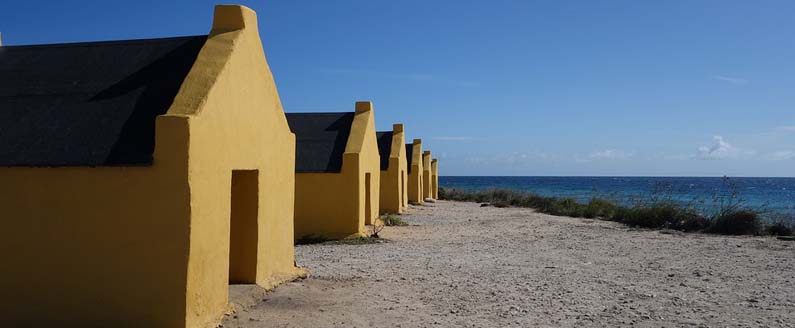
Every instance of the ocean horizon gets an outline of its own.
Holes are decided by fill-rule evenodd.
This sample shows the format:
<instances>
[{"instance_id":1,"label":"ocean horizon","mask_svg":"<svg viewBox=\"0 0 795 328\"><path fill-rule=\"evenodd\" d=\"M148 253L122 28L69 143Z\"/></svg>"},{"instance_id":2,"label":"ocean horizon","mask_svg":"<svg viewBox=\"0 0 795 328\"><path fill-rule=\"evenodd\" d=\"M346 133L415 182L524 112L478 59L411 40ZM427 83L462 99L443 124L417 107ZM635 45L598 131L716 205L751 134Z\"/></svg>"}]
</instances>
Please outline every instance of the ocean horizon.
<instances>
[{"instance_id":1,"label":"ocean horizon","mask_svg":"<svg viewBox=\"0 0 795 328\"><path fill-rule=\"evenodd\" d=\"M732 198L747 207L762 211L766 217L774 218L795 216L795 177L713 177L657 176L439 176L439 184L441 188L459 189L467 191L481 191L491 189L505 189L523 192L528 192L550 197L571 198L581 202L586 202L593 198L605 198L628 206L654 197L659 198L663 197L679 203L690 204L706 212L716 211L720 206L720 201Z\"/></svg>"}]
</instances>

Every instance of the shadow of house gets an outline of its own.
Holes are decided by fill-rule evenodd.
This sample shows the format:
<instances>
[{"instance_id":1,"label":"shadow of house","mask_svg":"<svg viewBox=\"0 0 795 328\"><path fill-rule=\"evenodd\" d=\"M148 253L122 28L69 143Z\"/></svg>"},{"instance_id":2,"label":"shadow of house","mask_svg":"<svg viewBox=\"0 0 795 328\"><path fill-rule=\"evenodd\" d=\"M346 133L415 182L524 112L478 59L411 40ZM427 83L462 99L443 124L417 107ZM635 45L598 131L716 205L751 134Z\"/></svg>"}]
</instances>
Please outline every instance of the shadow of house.
<instances>
[{"instance_id":1,"label":"shadow of house","mask_svg":"<svg viewBox=\"0 0 795 328\"><path fill-rule=\"evenodd\" d=\"M423 191L423 172L422 145L421 139L414 139L411 144L406 144L406 154L408 183L407 184L408 190L407 194L409 203L416 204L424 204Z\"/></svg>"},{"instance_id":2,"label":"shadow of house","mask_svg":"<svg viewBox=\"0 0 795 328\"><path fill-rule=\"evenodd\" d=\"M0 271L2 326L215 327L227 309L229 282L252 283L268 288L303 273L293 265L294 135L290 132L260 40L255 12L241 6L217 6L210 35L160 39L0 47L0 205L4 210L4 228L0 234L0 257L13 264Z\"/></svg>"},{"instance_id":3,"label":"shadow of house","mask_svg":"<svg viewBox=\"0 0 795 328\"><path fill-rule=\"evenodd\" d=\"M404 132L404 128L402 124L394 124L392 131L377 132L378 146L380 158L380 213L401 214L408 205L407 188L407 165Z\"/></svg>"},{"instance_id":4,"label":"shadow of house","mask_svg":"<svg viewBox=\"0 0 795 328\"><path fill-rule=\"evenodd\" d=\"M295 229L294 236L296 240L309 237L317 237L337 239L353 236L361 236L365 234L365 224L370 224L378 217L379 201L380 162L376 137L372 102L357 102L355 112L329 113L287 113L286 117L291 129L296 136L295 193Z\"/></svg>"}]
</instances>

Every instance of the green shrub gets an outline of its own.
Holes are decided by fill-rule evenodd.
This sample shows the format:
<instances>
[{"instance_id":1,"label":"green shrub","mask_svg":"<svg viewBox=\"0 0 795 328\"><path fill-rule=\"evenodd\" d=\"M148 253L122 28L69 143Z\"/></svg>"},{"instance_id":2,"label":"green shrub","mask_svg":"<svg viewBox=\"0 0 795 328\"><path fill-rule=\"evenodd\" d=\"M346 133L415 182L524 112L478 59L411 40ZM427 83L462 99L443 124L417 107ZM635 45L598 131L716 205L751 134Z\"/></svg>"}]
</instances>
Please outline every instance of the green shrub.
<instances>
[{"instance_id":1,"label":"green shrub","mask_svg":"<svg viewBox=\"0 0 795 328\"><path fill-rule=\"evenodd\" d=\"M378 244L387 242L387 240L382 238L375 237L369 236L371 237L362 237L348 238L339 240L329 241L322 243L325 245L359 245Z\"/></svg>"},{"instance_id":2,"label":"green shrub","mask_svg":"<svg viewBox=\"0 0 795 328\"><path fill-rule=\"evenodd\" d=\"M758 213L746 210L737 210L723 213L713 219L707 232L719 234L734 235L745 235L756 234L760 232L761 224Z\"/></svg>"},{"instance_id":3,"label":"green shrub","mask_svg":"<svg viewBox=\"0 0 795 328\"><path fill-rule=\"evenodd\" d=\"M657 229L670 229L688 232L700 231L718 234L757 234L763 230L759 216L760 211L744 207L742 201L734 192L720 199L721 207L717 214L707 216L699 212L690 204L683 205L672 200L671 196L665 193L653 194L631 206L621 206L609 200L601 198L593 198L586 205L569 198L546 197L530 193L496 189L474 192L467 192L455 189L444 189L444 193L440 193L440 198L450 200L489 203L496 207L507 207L511 206L532 208L539 212L552 215L603 219L621 223L634 227ZM771 234L793 233L794 225L787 226L783 224L766 227L765 231Z\"/></svg>"},{"instance_id":4,"label":"green shrub","mask_svg":"<svg viewBox=\"0 0 795 328\"><path fill-rule=\"evenodd\" d=\"M710 220L706 217L697 213L694 211L690 211L681 214L676 229L682 231L689 232L702 231L708 228L710 224Z\"/></svg>"},{"instance_id":5,"label":"green shrub","mask_svg":"<svg viewBox=\"0 0 795 328\"><path fill-rule=\"evenodd\" d=\"M659 202L661 203L644 204L631 207L618 207L614 209L614 213L610 219L630 226L655 229L669 229L685 231L699 231L705 229L709 224L709 219L698 213L694 209L668 202Z\"/></svg>"},{"instance_id":6,"label":"green shrub","mask_svg":"<svg viewBox=\"0 0 795 328\"><path fill-rule=\"evenodd\" d=\"M795 231L792 226L783 222L775 222L765 227L765 233L776 236L790 236L795 234Z\"/></svg>"},{"instance_id":7,"label":"green shrub","mask_svg":"<svg viewBox=\"0 0 795 328\"><path fill-rule=\"evenodd\" d=\"M406 226L409 224L408 223L398 216L392 215L385 215L380 218L386 227L387 226Z\"/></svg>"},{"instance_id":8,"label":"green shrub","mask_svg":"<svg viewBox=\"0 0 795 328\"><path fill-rule=\"evenodd\" d=\"M330 240L324 237L317 235L307 235L300 238L295 241L295 245L304 245L317 244L324 243L330 241Z\"/></svg>"},{"instance_id":9,"label":"green shrub","mask_svg":"<svg viewBox=\"0 0 795 328\"><path fill-rule=\"evenodd\" d=\"M589 202L585 208L583 216L587 218L611 218L615 213L618 207L618 206L607 200L599 198L592 198Z\"/></svg>"}]
</instances>

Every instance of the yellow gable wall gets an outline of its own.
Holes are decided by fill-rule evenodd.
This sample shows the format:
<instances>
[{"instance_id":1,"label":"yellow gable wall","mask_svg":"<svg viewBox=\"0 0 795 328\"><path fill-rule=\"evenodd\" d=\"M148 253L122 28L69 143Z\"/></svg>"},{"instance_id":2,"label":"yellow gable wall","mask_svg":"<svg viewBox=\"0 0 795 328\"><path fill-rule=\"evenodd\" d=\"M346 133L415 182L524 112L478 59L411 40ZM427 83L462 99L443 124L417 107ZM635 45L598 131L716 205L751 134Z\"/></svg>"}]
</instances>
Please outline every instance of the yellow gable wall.
<instances>
[{"instance_id":1,"label":"yellow gable wall","mask_svg":"<svg viewBox=\"0 0 795 328\"><path fill-rule=\"evenodd\" d=\"M243 227L254 232L249 240L240 241L241 247L256 254L256 275L252 282L264 287L271 287L298 274L294 264L293 231L295 136L290 132L272 75L266 60L257 27L256 14L248 8L237 6L217 6L213 30L167 116L181 117L189 122L191 139L189 157L192 222L190 234L191 238L187 288L187 321L189 326L208 326L216 321L220 313L226 308L229 276L231 197L230 193L233 170L257 170L250 178L257 180L258 189L255 227Z\"/></svg>"},{"instance_id":2,"label":"yellow gable wall","mask_svg":"<svg viewBox=\"0 0 795 328\"><path fill-rule=\"evenodd\" d=\"M422 143L420 139L414 139L412 145L411 171L408 175L408 194L407 192L409 202L417 204L424 204L424 198L422 197L423 181L423 172L422 149Z\"/></svg>"},{"instance_id":3,"label":"yellow gable wall","mask_svg":"<svg viewBox=\"0 0 795 328\"><path fill-rule=\"evenodd\" d=\"M214 28L167 115L157 118L155 160L151 167L130 167L0 168L0 205L4 210L5 227L0 232L0 256L9 264L0 271L0 288L3 292L0 326L75 326L150 327L214 327L227 307L230 224L230 182L232 169L259 169L258 217L256 239L256 283L267 287L301 273L293 265L292 226L294 154L294 136L289 132L257 32L255 14L247 8L236 6L218 6L216 10Z\"/></svg>"},{"instance_id":4,"label":"yellow gable wall","mask_svg":"<svg viewBox=\"0 0 795 328\"><path fill-rule=\"evenodd\" d=\"M423 185L422 190L423 194L423 198L432 198L432 175L431 168L432 170L431 163L431 151L427 150L424 151L422 156L423 168Z\"/></svg>"},{"instance_id":5,"label":"yellow gable wall","mask_svg":"<svg viewBox=\"0 0 795 328\"><path fill-rule=\"evenodd\" d=\"M361 236L365 234L365 224L370 224L378 217L379 202L380 160L377 144L373 109L371 102L357 102L355 115L343 157L342 169L340 173L296 173L295 200L295 239L313 236L336 239L354 236ZM366 177L369 173L370 179L370 211L366 214Z\"/></svg>"},{"instance_id":6,"label":"yellow gable wall","mask_svg":"<svg viewBox=\"0 0 795 328\"><path fill-rule=\"evenodd\" d=\"M439 190L438 180L439 176L438 175L438 161L437 159L433 159L431 163L432 185L432 198L434 199L438 199L438 188Z\"/></svg>"},{"instance_id":7,"label":"yellow gable wall","mask_svg":"<svg viewBox=\"0 0 795 328\"><path fill-rule=\"evenodd\" d=\"M388 170L380 170L380 212L397 214L402 213L407 206L408 199L406 195L407 191L407 164L405 143L404 128L402 124L394 124L393 131Z\"/></svg>"}]
</instances>

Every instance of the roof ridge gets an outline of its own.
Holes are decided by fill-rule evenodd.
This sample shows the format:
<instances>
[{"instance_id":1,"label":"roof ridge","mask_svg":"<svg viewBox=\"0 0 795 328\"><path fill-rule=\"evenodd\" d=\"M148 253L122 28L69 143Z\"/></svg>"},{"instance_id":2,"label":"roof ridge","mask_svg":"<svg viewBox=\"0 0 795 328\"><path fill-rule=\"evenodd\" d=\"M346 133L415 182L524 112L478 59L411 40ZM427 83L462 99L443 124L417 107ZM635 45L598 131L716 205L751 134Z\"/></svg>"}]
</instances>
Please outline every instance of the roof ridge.
<instances>
[{"instance_id":1,"label":"roof ridge","mask_svg":"<svg viewBox=\"0 0 795 328\"><path fill-rule=\"evenodd\" d=\"M203 34L201 35L179 36L173 37L165 37L141 39L115 40L91 41L70 42L62 43L37 44L25 45L5 45L1 47L4 49L38 48L59 48L78 47L102 45L125 44L136 44L163 41L174 40L189 39L201 37L206 37L208 36Z\"/></svg>"},{"instance_id":2,"label":"roof ridge","mask_svg":"<svg viewBox=\"0 0 795 328\"><path fill-rule=\"evenodd\" d=\"M335 114L333 115L346 114L355 114L355 112L347 111L342 111L340 112L294 112L284 113L287 115L330 115Z\"/></svg>"}]
</instances>

